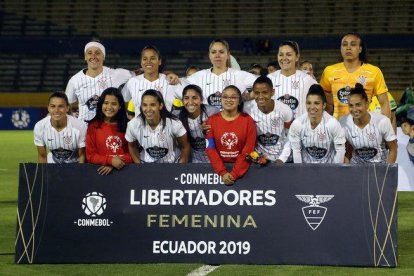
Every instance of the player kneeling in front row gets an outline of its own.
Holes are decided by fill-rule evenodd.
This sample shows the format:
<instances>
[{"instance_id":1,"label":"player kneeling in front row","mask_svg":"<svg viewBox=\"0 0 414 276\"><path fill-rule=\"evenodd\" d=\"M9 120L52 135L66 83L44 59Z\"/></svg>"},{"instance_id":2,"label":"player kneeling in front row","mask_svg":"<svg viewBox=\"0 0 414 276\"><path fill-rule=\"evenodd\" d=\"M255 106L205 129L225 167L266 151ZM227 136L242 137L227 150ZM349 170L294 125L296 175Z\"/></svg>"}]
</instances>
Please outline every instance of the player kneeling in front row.
<instances>
[{"instance_id":1,"label":"player kneeling in front row","mask_svg":"<svg viewBox=\"0 0 414 276\"><path fill-rule=\"evenodd\" d=\"M67 96L62 92L55 92L49 96L48 110L49 114L43 119L36 123L34 130L34 143L37 147L39 163L85 163L85 141L86 129L87 127L85 123L68 114L70 107Z\"/></svg>"},{"instance_id":2,"label":"player kneeling in front row","mask_svg":"<svg viewBox=\"0 0 414 276\"><path fill-rule=\"evenodd\" d=\"M355 88L351 89L348 99L348 103L350 114L345 116L340 119L341 124L345 131L347 142L347 149L345 163L387 163L391 164L395 163L397 156L397 139L389 118L379 113L368 111L369 104L367 95L362 85L357 83Z\"/></svg>"}]
</instances>

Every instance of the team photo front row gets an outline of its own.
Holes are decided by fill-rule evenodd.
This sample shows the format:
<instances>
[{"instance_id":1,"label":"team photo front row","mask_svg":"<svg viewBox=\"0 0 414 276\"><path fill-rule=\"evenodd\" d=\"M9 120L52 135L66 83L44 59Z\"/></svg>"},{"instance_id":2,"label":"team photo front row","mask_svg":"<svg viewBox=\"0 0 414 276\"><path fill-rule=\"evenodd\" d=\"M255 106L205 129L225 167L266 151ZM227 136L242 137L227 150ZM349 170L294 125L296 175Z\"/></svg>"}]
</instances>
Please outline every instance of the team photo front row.
<instances>
[{"instance_id":1,"label":"team photo front row","mask_svg":"<svg viewBox=\"0 0 414 276\"><path fill-rule=\"evenodd\" d=\"M87 121L76 118L70 114L71 106L66 93L54 92L49 98L48 115L36 124L34 130L34 142L37 148L39 163L91 163L99 165L98 173L105 176L115 170L119 170L128 164L153 163L210 163L215 172L221 176L225 184L231 185L245 174L253 162L263 165L270 163L385 163L394 164L397 158L397 138L390 119L381 113L368 111L370 101L362 85L357 83L355 87L350 89L348 100L349 113L338 120L326 111L327 99L323 88L317 84L312 84L307 92L304 105L305 111L300 115L293 112L290 106L276 99L272 80L265 76L260 76L254 81L252 89L247 96L237 86L229 85L224 88L216 101L220 101L221 105L208 105L205 101L202 88L195 84L185 85L180 99L180 107L167 105L161 92L155 89L148 89L143 92L133 118L128 120L126 105L122 91L116 88L106 88L97 100L95 116ZM224 163L233 163L230 171Z\"/></svg>"}]
</instances>

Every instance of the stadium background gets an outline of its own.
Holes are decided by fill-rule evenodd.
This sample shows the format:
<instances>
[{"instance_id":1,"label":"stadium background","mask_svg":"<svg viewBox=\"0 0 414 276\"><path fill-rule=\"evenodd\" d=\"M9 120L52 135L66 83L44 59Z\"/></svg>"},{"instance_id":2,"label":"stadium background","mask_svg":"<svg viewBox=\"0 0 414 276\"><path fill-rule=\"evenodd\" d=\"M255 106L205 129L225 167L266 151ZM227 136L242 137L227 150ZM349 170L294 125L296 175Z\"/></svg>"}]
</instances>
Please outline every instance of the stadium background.
<instances>
[{"instance_id":1,"label":"stadium background","mask_svg":"<svg viewBox=\"0 0 414 276\"><path fill-rule=\"evenodd\" d=\"M145 44L153 44L159 48L166 62L166 68L183 76L187 66L194 65L204 68L211 66L207 55L208 45L213 38L221 37L229 41L232 53L238 60L243 70L248 70L251 64L258 63L264 66L275 59L278 44L287 39L299 41L302 60L311 60L318 80L326 65L340 61L340 39L345 32L357 32L362 34L367 44L369 61L382 69L387 85L398 102L401 91L413 81L414 41L414 1L406 0L394 1L390 0L370 1L301 0L293 1L248 0L164 1L129 1L33 0L0 0L0 107L22 106L45 107L47 94L56 90L64 90L70 77L86 65L83 59L83 46L93 38L98 38L105 44L107 52L105 66L135 69L139 68L139 52ZM15 219L14 214L16 191L15 185L17 178L14 174L17 169L15 164L1 179L7 179L6 188L2 192L0 205L10 224L2 223L2 233L9 233L1 241L1 255L11 253ZM23 134L6 132L1 139L2 144L16 141L30 144L22 148L26 155L15 154L3 148L3 155L9 156L14 154L17 162L35 160L25 156L32 155L32 141L26 138L19 140ZM246 38L252 39L253 47L258 40L269 39L273 47L268 54L257 55L243 53L243 43ZM141 266L137 269L144 274L156 271L165 275L170 273L179 275L193 267L165 266L161 269L154 266ZM401 245L400 249L404 249L405 268L398 270L402 275L414 270L414 265L407 260L414 259L413 246ZM406 223L399 239L412 244L413 222ZM117 271L118 266L100 268L82 266L83 273ZM403 217L405 208L412 210L414 205L407 205L413 197L404 192L401 197L404 201L400 209ZM324 270L295 267L283 271L290 273L301 271L320 273ZM60 265L53 268L43 268L45 272L70 271ZM240 267L228 266L220 273L243 271ZM378 270L356 271L351 273L378 274ZM277 270L259 268L258 271L273 273ZM1 262L1 266L12 263L11 258ZM16 271L11 265L6 271L11 274ZM1 157L2 166L11 160ZM341 273L351 272L345 269ZM21 269L26 273L31 270Z\"/></svg>"}]
</instances>

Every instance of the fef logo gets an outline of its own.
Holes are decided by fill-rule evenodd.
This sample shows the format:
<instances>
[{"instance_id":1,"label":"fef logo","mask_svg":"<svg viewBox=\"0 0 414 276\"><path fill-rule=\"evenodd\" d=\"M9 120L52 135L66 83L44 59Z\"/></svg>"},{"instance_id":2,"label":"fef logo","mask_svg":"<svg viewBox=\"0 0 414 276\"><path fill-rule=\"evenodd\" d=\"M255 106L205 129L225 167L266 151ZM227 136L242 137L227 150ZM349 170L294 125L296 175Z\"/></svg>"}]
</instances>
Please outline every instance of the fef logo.
<instances>
[{"instance_id":1,"label":"fef logo","mask_svg":"<svg viewBox=\"0 0 414 276\"><path fill-rule=\"evenodd\" d=\"M106 200L102 193L95 192L91 192L93 193L88 193L83 199L82 204L82 208L86 214L92 217L94 217L98 216L102 214L106 208Z\"/></svg>"},{"instance_id":2,"label":"fef logo","mask_svg":"<svg viewBox=\"0 0 414 276\"><path fill-rule=\"evenodd\" d=\"M335 195L316 195L316 198L312 195L295 195L298 199L304 202L309 204L309 206L302 207L302 211L306 221L312 230L316 230L323 221L327 211L327 208L319 205L326 202L330 201Z\"/></svg>"}]
</instances>

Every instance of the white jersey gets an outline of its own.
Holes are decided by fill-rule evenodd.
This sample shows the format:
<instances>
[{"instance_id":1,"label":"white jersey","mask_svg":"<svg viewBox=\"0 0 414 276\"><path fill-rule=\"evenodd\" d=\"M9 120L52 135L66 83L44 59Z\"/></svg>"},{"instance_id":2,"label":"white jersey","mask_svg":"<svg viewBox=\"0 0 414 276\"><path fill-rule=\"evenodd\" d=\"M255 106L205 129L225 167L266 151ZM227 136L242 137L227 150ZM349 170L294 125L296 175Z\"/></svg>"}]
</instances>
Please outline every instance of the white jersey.
<instances>
[{"instance_id":1,"label":"white jersey","mask_svg":"<svg viewBox=\"0 0 414 276\"><path fill-rule=\"evenodd\" d=\"M354 124L353 117L349 114L340 118L340 122L345 131L346 139L352 146L353 148L351 163L386 163L388 158L388 151L386 148L386 143L397 139L390 121L388 117L376 112L369 112L370 116L370 122L362 129Z\"/></svg>"},{"instance_id":2,"label":"white jersey","mask_svg":"<svg viewBox=\"0 0 414 276\"><path fill-rule=\"evenodd\" d=\"M228 68L227 71L219 75L212 73L212 68L209 69L201 70L188 77L187 77L186 81L190 84L196 84L202 89L203 93L204 102L203 103L221 108L221 94L224 88L230 85L237 86L242 93L252 88L253 84L257 77L250 73L243 71L237 70L232 68ZM177 95L181 98L182 98L182 95Z\"/></svg>"},{"instance_id":3,"label":"white jersey","mask_svg":"<svg viewBox=\"0 0 414 276\"><path fill-rule=\"evenodd\" d=\"M274 101L274 110L267 114L263 113L257 106L256 102L253 100L245 104L244 111L252 117L256 123L257 135L257 141L256 150L261 153L266 154L270 160L274 161L279 159L285 162L290 155L290 147L286 148L287 152L283 152L285 145L288 140L287 135L288 131L285 127L285 123L291 122L293 118L293 113L289 106L279 101Z\"/></svg>"},{"instance_id":4,"label":"white jersey","mask_svg":"<svg viewBox=\"0 0 414 276\"><path fill-rule=\"evenodd\" d=\"M324 111L321 122L313 129L311 128L311 124L307 113L295 119L292 124L289 131L289 140L292 148L294 160L295 163L300 163L295 156L301 156L301 162L306 163L343 163L343 159L345 151L345 138L344 131L339 123L335 118ZM342 156L336 157L336 156L340 150Z\"/></svg>"},{"instance_id":5,"label":"white jersey","mask_svg":"<svg viewBox=\"0 0 414 276\"><path fill-rule=\"evenodd\" d=\"M205 105L206 110L206 114L202 114L202 118L198 117L194 119L188 118L188 123L190 132L193 139L189 139L191 147L191 163L211 163L207 156L205 152L206 146L206 140L203 131L201 127L202 122L206 122L207 118L219 112L218 108L213 106ZM172 113L179 116L181 110L176 110Z\"/></svg>"},{"instance_id":6,"label":"white jersey","mask_svg":"<svg viewBox=\"0 0 414 276\"><path fill-rule=\"evenodd\" d=\"M177 95L182 94L183 87L181 84L175 85L170 85L168 80L164 74L160 73L158 79L154 81L150 81L144 78L144 74L139 75L128 80L128 81L121 91L126 102L132 99L135 107L135 112L137 116L140 113L141 99L144 92L149 89L153 89L158 91L162 94L167 110L171 111L173 101Z\"/></svg>"},{"instance_id":7,"label":"white jersey","mask_svg":"<svg viewBox=\"0 0 414 276\"><path fill-rule=\"evenodd\" d=\"M85 121L89 121L95 117L96 111L96 107L99 97L106 88L113 87L117 88L134 75L132 72L125 69L113 69L104 66L102 73L95 77L94 78L86 75L85 73L87 69L83 69L73 76L72 76L67 85L65 93L68 97L69 103L79 102L79 119Z\"/></svg>"},{"instance_id":8,"label":"white jersey","mask_svg":"<svg viewBox=\"0 0 414 276\"><path fill-rule=\"evenodd\" d=\"M317 83L314 79L307 74L300 70L296 70L296 73L288 77L281 74L281 70L279 70L267 75L272 81L275 92L274 98L288 105L292 110L295 118L296 118L307 112L306 111L306 97L309 90L310 86Z\"/></svg>"},{"instance_id":9,"label":"white jersey","mask_svg":"<svg viewBox=\"0 0 414 276\"><path fill-rule=\"evenodd\" d=\"M148 163L173 163L177 162L178 156L176 156L176 138L180 137L186 134L186 130L180 121L167 118L165 127L162 126L162 120L156 128L157 129L152 129L149 125L144 123L141 117L136 117L128 123L125 138L128 142L132 142L136 141L143 147L143 151L141 153L141 161Z\"/></svg>"},{"instance_id":10,"label":"white jersey","mask_svg":"<svg viewBox=\"0 0 414 276\"><path fill-rule=\"evenodd\" d=\"M62 130L58 132L51 124L51 118L49 115L36 123L34 129L34 145L41 147L45 146L48 150L47 161L49 163L79 163L79 154L78 150L85 147L85 139L87 127L85 122L79 120L73 116L67 115L67 126Z\"/></svg>"}]
</instances>

